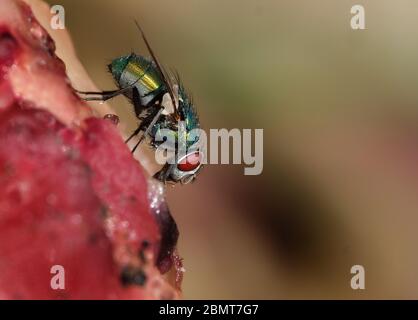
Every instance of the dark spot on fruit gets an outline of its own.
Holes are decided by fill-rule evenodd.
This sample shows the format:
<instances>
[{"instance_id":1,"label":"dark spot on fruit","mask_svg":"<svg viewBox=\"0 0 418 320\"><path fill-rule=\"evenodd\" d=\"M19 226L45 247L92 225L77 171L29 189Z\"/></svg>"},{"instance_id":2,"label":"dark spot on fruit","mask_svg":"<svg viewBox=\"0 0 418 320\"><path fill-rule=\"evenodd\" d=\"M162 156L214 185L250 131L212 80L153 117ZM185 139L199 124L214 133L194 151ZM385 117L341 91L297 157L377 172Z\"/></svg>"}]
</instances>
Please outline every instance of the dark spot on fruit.
<instances>
[{"instance_id":1,"label":"dark spot on fruit","mask_svg":"<svg viewBox=\"0 0 418 320\"><path fill-rule=\"evenodd\" d=\"M135 268L131 266L127 266L122 269L120 276L120 280L123 286L136 285L142 286L145 284L146 280L146 276L143 270L139 268Z\"/></svg>"},{"instance_id":2,"label":"dark spot on fruit","mask_svg":"<svg viewBox=\"0 0 418 320\"><path fill-rule=\"evenodd\" d=\"M165 202L160 205L158 214L154 214L158 223L162 237L161 239L159 252L157 258L157 266L161 273L165 273L169 271L172 265L172 254L178 240L179 234L177 226L174 220L166 203Z\"/></svg>"},{"instance_id":3,"label":"dark spot on fruit","mask_svg":"<svg viewBox=\"0 0 418 320\"><path fill-rule=\"evenodd\" d=\"M18 45L14 37L7 31L1 30L1 27L0 29L0 76L3 77L3 74L7 72L7 68L11 66L13 63L15 59L17 50L18 49Z\"/></svg>"},{"instance_id":4,"label":"dark spot on fruit","mask_svg":"<svg viewBox=\"0 0 418 320\"><path fill-rule=\"evenodd\" d=\"M149 241L145 240L142 243L141 247L139 251L139 257L144 264L146 261L145 252L150 246L150 245Z\"/></svg>"},{"instance_id":5,"label":"dark spot on fruit","mask_svg":"<svg viewBox=\"0 0 418 320\"><path fill-rule=\"evenodd\" d=\"M105 219L109 216L108 209L106 206L101 206L100 211L100 215L102 219Z\"/></svg>"},{"instance_id":6,"label":"dark spot on fruit","mask_svg":"<svg viewBox=\"0 0 418 320\"><path fill-rule=\"evenodd\" d=\"M151 244L150 243L148 240L143 240L142 243L142 247L144 250L150 247Z\"/></svg>"}]
</instances>

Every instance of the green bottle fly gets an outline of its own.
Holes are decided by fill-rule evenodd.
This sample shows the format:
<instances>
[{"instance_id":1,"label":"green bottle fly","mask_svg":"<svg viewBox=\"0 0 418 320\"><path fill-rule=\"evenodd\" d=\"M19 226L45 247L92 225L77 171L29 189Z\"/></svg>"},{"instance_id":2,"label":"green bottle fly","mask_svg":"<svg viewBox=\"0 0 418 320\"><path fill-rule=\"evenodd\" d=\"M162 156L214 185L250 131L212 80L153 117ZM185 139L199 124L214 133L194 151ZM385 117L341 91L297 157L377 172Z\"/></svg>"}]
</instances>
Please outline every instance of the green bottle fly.
<instances>
[{"instance_id":1,"label":"green bottle fly","mask_svg":"<svg viewBox=\"0 0 418 320\"><path fill-rule=\"evenodd\" d=\"M193 181L201 168L203 155L200 150L188 150L199 140L199 136L194 133L200 128L199 119L191 98L187 93L180 80L178 75L173 77L169 76L159 63L139 25L136 24L151 55L149 58L133 53L112 60L108 67L119 89L111 91L95 92L79 92L88 95L84 100L98 100L105 101L121 94L127 97L133 105L136 116L141 121L138 127L127 140L127 142L137 135L143 133L132 151L133 153L140 143L148 137L153 148L157 148L163 142L155 138L160 129L169 129L173 133L175 144L174 148L178 148L178 132L184 132L187 146L187 154L181 156L176 154L175 162L167 163L154 177L164 182L180 182L184 184ZM179 130L179 123L183 123L183 131Z\"/></svg>"}]
</instances>

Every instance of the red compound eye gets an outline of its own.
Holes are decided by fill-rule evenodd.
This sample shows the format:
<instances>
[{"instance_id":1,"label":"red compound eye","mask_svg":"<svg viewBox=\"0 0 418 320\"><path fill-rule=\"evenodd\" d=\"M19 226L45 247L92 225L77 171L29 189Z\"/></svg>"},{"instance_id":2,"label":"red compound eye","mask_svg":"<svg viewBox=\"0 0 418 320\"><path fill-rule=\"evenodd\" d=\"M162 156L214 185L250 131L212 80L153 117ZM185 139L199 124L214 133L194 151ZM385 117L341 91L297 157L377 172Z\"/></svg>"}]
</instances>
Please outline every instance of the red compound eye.
<instances>
[{"instance_id":1,"label":"red compound eye","mask_svg":"<svg viewBox=\"0 0 418 320\"><path fill-rule=\"evenodd\" d=\"M200 162L201 156L199 152L194 152L196 153L189 154L184 160L183 158L179 164L178 162L177 168L182 171L185 172L187 172L195 170L200 164Z\"/></svg>"}]
</instances>

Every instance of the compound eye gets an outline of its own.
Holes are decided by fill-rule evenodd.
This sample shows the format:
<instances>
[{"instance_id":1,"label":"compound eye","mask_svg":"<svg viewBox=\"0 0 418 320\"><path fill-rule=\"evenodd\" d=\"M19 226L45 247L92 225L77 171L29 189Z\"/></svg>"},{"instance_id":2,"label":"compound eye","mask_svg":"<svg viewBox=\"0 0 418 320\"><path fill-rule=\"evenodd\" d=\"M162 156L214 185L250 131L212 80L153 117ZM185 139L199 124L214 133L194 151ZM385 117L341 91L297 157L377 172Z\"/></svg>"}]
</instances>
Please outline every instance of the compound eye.
<instances>
[{"instance_id":1,"label":"compound eye","mask_svg":"<svg viewBox=\"0 0 418 320\"><path fill-rule=\"evenodd\" d=\"M186 156L186 158L184 158L177 164L177 168L181 171L186 172L192 171L199 167L201 159L201 155L199 152L195 152Z\"/></svg>"}]
</instances>

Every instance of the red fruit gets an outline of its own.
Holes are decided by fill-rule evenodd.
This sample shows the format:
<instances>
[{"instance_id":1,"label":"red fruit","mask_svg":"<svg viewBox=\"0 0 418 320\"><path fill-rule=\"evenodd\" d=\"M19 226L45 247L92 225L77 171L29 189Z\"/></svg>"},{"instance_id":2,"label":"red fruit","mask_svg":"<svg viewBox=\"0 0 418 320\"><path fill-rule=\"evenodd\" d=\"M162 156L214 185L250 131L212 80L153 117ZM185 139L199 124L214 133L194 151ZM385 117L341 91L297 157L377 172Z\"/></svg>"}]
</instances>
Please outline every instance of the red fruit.
<instances>
[{"instance_id":1,"label":"red fruit","mask_svg":"<svg viewBox=\"0 0 418 320\"><path fill-rule=\"evenodd\" d=\"M63 63L55 56L53 42L32 16L30 9L20 1L2 0L0 14L0 299L60 299L177 298L178 290L161 275L160 271L167 272L175 261L177 284L181 281L181 262L175 253L177 230L168 210L156 218L149 206L147 182L142 169L123 142L114 124L106 120L92 117L89 107L75 95L67 80ZM54 290L51 286L51 268L55 265L63 266L65 271L65 290Z\"/></svg>"}]
</instances>

